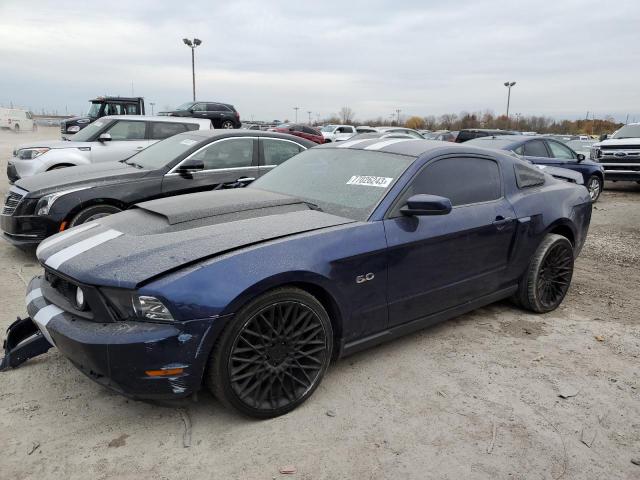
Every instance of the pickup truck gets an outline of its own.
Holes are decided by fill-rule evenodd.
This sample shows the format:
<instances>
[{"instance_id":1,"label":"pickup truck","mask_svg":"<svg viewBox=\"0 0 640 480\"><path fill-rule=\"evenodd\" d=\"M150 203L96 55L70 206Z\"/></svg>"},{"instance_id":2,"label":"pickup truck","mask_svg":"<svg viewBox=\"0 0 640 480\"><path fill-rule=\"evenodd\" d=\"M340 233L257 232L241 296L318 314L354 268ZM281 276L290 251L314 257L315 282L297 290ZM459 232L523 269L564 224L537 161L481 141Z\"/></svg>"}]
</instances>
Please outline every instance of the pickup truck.
<instances>
[{"instance_id":1,"label":"pickup truck","mask_svg":"<svg viewBox=\"0 0 640 480\"><path fill-rule=\"evenodd\" d=\"M590 155L591 159L598 162L603 166L607 180L618 181L635 181L640 184L640 123L631 123L624 126L615 132L606 139L591 146Z\"/></svg>"},{"instance_id":2,"label":"pickup truck","mask_svg":"<svg viewBox=\"0 0 640 480\"><path fill-rule=\"evenodd\" d=\"M60 126L62 139L67 139L97 119L105 116L116 115L145 115L145 107L143 97L128 97L100 96L90 100L89 110L85 116L73 117L61 122Z\"/></svg>"}]
</instances>

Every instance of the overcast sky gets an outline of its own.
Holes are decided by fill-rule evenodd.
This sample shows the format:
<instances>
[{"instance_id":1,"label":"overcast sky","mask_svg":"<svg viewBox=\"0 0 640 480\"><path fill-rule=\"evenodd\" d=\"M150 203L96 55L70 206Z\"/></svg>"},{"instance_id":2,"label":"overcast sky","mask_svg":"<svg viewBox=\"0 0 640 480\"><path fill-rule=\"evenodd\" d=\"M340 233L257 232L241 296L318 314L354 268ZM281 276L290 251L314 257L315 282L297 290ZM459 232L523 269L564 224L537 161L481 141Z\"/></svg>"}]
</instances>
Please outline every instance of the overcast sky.
<instances>
[{"instance_id":1,"label":"overcast sky","mask_svg":"<svg viewBox=\"0 0 640 480\"><path fill-rule=\"evenodd\" d=\"M32 109L74 113L86 110L88 99L100 94L129 95L133 92L156 104L156 111L191 100L191 57L181 38L197 36L204 42L196 51L197 99L233 103L244 120L294 119L293 106L300 106L300 120L307 118L307 110L325 117L349 105L360 119L386 117L399 107L403 116L486 110L503 113L506 106L505 80L518 81L512 92L511 113L539 114L562 118L584 118L587 111L640 121L640 0L592 1L588 0L490 1L471 0L361 1L195 1L27 1L0 0L0 104L16 103Z\"/></svg>"}]
</instances>

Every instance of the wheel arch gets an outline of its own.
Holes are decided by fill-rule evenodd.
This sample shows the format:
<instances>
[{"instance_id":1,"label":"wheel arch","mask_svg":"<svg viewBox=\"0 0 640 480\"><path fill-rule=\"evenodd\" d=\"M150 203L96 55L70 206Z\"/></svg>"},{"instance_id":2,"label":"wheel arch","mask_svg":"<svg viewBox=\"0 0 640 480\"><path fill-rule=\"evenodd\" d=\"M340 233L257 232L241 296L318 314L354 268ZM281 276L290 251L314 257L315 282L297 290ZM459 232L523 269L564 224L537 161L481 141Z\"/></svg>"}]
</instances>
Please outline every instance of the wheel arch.
<instances>
[{"instance_id":1,"label":"wheel arch","mask_svg":"<svg viewBox=\"0 0 640 480\"><path fill-rule=\"evenodd\" d=\"M574 228L571 223L569 219L561 219L556 222L549 227L546 233L557 234L562 236L568 239L572 246L576 247L576 234Z\"/></svg>"},{"instance_id":2,"label":"wheel arch","mask_svg":"<svg viewBox=\"0 0 640 480\"><path fill-rule=\"evenodd\" d=\"M56 163L47 168L46 172L47 171L50 171L59 168L64 168L76 166L78 165L71 163L67 163L61 162L63 163Z\"/></svg>"},{"instance_id":3,"label":"wheel arch","mask_svg":"<svg viewBox=\"0 0 640 480\"><path fill-rule=\"evenodd\" d=\"M231 301L220 315L228 315L236 312L255 298L272 290L289 287L298 288L314 296L323 306L329 316L333 332L334 347L333 352L334 357L338 357L342 338L345 313L340 306L336 293L331 290L328 279L318 274L311 272L288 272L266 278L244 290Z\"/></svg>"},{"instance_id":4,"label":"wheel arch","mask_svg":"<svg viewBox=\"0 0 640 480\"><path fill-rule=\"evenodd\" d=\"M72 208L65 217L64 221L71 221L78 213L87 208L100 205L108 205L116 207L122 210L126 210L129 205L122 201L114 198L106 197L99 198L92 198L82 202Z\"/></svg>"}]
</instances>

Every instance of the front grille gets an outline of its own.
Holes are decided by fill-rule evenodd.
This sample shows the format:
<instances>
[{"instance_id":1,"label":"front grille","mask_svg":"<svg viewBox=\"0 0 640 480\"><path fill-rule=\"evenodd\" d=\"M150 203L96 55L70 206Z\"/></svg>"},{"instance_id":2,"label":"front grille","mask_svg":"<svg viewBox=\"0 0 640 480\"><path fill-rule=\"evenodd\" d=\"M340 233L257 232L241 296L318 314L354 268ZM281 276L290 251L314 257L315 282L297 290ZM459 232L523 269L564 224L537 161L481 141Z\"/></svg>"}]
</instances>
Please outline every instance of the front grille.
<instances>
[{"instance_id":1,"label":"front grille","mask_svg":"<svg viewBox=\"0 0 640 480\"><path fill-rule=\"evenodd\" d=\"M12 215L21 201L24 196L14 191L9 191L5 197L5 202L2 211L2 215Z\"/></svg>"},{"instance_id":2,"label":"front grille","mask_svg":"<svg viewBox=\"0 0 640 480\"><path fill-rule=\"evenodd\" d=\"M68 301L73 305L75 301L76 285L75 285L61 277L49 271L45 271L45 279L50 285Z\"/></svg>"}]
</instances>

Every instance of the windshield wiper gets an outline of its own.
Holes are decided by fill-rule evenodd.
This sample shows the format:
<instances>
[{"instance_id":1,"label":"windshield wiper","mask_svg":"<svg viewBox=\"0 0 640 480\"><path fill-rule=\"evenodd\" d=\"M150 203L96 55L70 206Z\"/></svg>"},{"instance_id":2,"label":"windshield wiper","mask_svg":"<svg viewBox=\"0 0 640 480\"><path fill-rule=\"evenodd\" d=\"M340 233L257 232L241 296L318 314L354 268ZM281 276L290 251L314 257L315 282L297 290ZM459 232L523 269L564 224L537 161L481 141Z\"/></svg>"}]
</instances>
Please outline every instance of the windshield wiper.
<instances>
[{"instance_id":1,"label":"windshield wiper","mask_svg":"<svg viewBox=\"0 0 640 480\"><path fill-rule=\"evenodd\" d=\"M134 162L130 162L125 159L126 160L122 160L122 162L128 165L133 166L136 168L141 169L145 168L144 167Z\"/></svg>"},{"instance_id":2,"label":"windshield wiper","mask_svg":"<svg viewBox=\"0 0 640 480\"><path fill-rule=\"evenodd\" d=\"M323 212L323 209L316 204L313 203L308 201L304 201L304 202L311 210L315 210L321 212Z\"/></svg>"}]
</instances>

